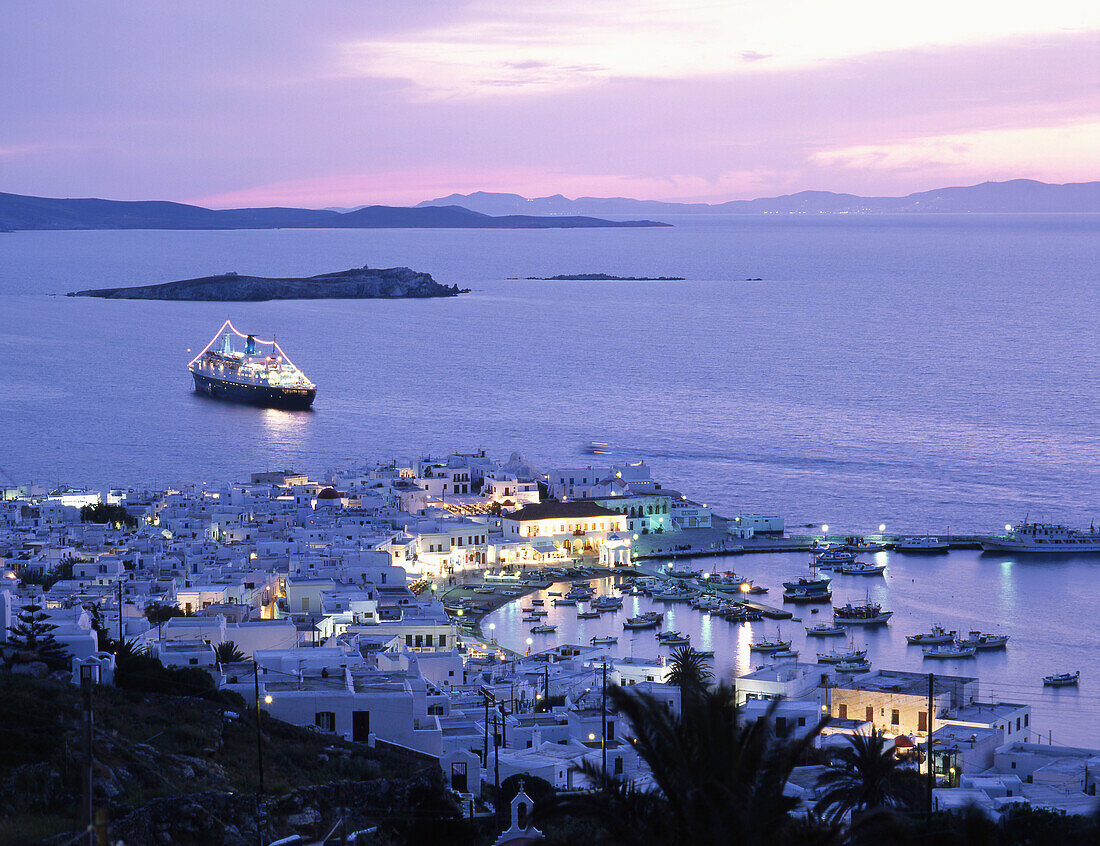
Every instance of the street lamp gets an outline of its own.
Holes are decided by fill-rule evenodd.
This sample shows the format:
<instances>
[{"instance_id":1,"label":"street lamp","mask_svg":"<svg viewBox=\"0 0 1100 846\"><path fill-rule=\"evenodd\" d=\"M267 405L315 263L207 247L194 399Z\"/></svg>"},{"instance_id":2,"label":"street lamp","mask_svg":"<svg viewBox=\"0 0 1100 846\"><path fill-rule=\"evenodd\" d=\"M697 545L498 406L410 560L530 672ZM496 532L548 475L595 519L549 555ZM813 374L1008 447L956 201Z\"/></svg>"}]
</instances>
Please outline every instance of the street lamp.
<instances>
[{"instance_id":1,"label":"street lamp","mask_svg":"<svg viewBox=\"0 0 1100 846\"><path fill-rule=\"evenodd\" d=\"M530 655L531 647L533 643L533 639L529 637L526 639L527 649L526 655L528 656Z\"/></svg>"},{"instance_id":2,"label":"street lamp","mask_svg":"<svg viewBox=\"0 0 1100 846\"><path fill-rule=\"evenodd\" d=\"M273 701L273 697L269 694L264 696L264 703L270 705Z\"/></svg>"},{"instance_id":3,"label":"street lamp","mask_svg":"<svg viewBox=\"0 0 1100 846\"><path fill-rule=\"evenodd\" d=\"M886 525L882 522L879 526L879 530L880 534L885 532L886 528Z\"/></svg>"},{"instance_id":4,"label":"street lamp","mask_svg":"<svg viewBox=\"0 0 1100 846\"><path fill-rule=\"evenodd\" d=\"M495 632L495 627L496 629L495 623L489 623L489 627L491 635L491 640L492 644L496 645Z\"/></svg>"}]
</instances>

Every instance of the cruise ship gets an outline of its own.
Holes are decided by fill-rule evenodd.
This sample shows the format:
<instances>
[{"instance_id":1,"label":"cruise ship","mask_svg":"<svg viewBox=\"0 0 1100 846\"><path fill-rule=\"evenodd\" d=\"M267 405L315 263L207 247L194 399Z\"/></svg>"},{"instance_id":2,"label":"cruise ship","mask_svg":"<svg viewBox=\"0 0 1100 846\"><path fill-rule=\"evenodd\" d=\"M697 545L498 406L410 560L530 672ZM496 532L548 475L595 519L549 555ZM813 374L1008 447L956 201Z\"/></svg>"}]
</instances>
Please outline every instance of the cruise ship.
<instances>
[{"instance_id":1,"label":"cruise ship","mask_svg":"<svg viewBox=\"0 0 1100 846\"><path fill-rule=\"evenodd\" d=\"M1073 530L1061 525L1026 522L1026 520L1016 526L1008 525L1004 536L981 538L981 547L986 551L1025 553L1060 554L1100 553L1100 532L1092 525L1088 531Z\"/></svg>"},{"instance_id":2,"label":"cruise ship","mask_svg":"<svg viewBox=\"0 0 1100 846\"><path fill-rule=\"evenodd\" d=\"M261 341L253 335L239 332L227 319L212 340L189 364L196 392L210 397L265 407L293 410L309 410L315 398L317 388L290 360L275 341ZM234 349L234 336L244 341L243 350Z\"/></svg>"}]
</instances>

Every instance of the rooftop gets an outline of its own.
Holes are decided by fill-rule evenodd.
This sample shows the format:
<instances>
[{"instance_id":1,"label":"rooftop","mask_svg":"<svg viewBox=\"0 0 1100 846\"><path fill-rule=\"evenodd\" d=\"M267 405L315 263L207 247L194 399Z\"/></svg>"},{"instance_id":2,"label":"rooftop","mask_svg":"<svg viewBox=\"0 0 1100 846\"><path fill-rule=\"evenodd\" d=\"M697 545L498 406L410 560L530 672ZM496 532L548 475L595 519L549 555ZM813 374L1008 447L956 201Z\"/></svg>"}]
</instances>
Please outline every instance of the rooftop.
<instances>
[{"instance_id":1,"label":"rooftop","mask_svg":"<svg viewBox=\"0 0 1100 846\"><path fill-rule=\"evenodd\" d=\"M527 505L520 509L509 514L503 515L503 519L513 521L519 521L553 519L579 519L599 517L622 517L619 513L592 502L582 501L573 501L569 502L546 502Z\"/></svg>"}]
</instances>

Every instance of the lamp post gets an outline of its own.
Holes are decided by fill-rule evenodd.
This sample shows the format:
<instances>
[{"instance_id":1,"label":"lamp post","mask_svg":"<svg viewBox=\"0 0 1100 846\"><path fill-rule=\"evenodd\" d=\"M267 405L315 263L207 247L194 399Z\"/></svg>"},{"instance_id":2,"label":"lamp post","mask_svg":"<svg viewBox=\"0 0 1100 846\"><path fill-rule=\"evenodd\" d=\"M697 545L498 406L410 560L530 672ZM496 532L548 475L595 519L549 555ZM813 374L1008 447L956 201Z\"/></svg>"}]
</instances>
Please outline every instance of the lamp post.
<instances>
[{"instance_id":1,"label":"lamp post","mask_svg":"<svg viewBox=\"0 0 1100 846\"><path fill-rule=\"evenodd\" d=\"M489 627L491 635L491 643L496 646L495 629L495 623L490 623Z\"/></svg>"},{"instance_id":2,"label":"lamp post","mask_svg":"<svg viewBox=\"0 0 1100 846\"><path fill-rule=\"evenodd\" d=\"M526 655L529 656L531 652L531 648L533 644L533 639L529 637L526 641L527 648Z\"/></svg>"}]
</instances>

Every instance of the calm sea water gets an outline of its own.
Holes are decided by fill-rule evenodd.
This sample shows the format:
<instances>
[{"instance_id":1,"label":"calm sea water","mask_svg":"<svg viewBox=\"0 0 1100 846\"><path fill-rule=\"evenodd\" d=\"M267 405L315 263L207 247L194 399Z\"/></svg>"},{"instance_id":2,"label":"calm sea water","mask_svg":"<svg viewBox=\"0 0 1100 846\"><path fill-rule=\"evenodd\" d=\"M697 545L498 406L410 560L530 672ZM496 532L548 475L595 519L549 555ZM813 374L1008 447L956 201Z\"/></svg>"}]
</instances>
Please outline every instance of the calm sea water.
<instances>
[{"instance_id":1,"label":"calm sea water","mask_svg":"<svg viewBox=\"0 0 1100 846\"><path fill-rule=\"evenodd\" d=\"M483 447L498 457L518 450L542 468L587 463L578 448L592 439L610 442L618 457L647 459L657 477L726 513L745 510L783 514L790 525L826 522L835 530L988 531L1026 514L1083 526L1100 516L1100 311L1098 216L684 217L668 230L440 231L35 232L0 234L0 479L103 486L238 478L256 469L289 467L313 471L351 462ZM938 559L891 559L888 578L869 589L897 612L890 629L870 636L875 665L922 669L900 635L931 625L1008 629L1010 650L952 668L996 681L1002 698L1035 700L1056 740L1100 743L1100 559L1040 563L954 552ZM444 300L278 302L249 304L112 301L64 298L71 290L166 281L228 271L272 275L303 275L361 265L413 267L474 292ZM185 364L228 316L242 329L277 339L320 388L313 413L291 413L225 405L194 396ZM671 622L717 652L723 669L747 667L746 634L678 607ZM773 587L804 566L799 556L751 556L725 564ZM508 278L584 272L687 277L685 282L549 282ZM1081 690L1044 694L1037 686L1041 674L1081 668ZM514 622L510 636L521 644L527 631Z\"/></svg>"},{"instance_id":2,"label":"calm sea water","mask_svg":"<svg viewBox=\"0 0 1100 846\"><path fill-rule=\"evenodd\" d=\"M649 460L658 476L726 512L743 509L784 514L790 523L819 522L856 529L987 530L1028 514L1083 525L1100 516L1100 254L1096 216L685 217L669 230L435 231L33 232L0 234L0 412L5 440L0 467L17 480L103 484L231 478L267 466L318 470L354 458L403 458L481 446L499 456L518 450L543 467L584 462L578 446L591 440L609 441L619 456ZM412 267L474 290L461 298L421 301L328 301L243 304L107 301L60 296L70 290L165 281L233 270L268 275L301 275L363 265ZM216 403L193 396L186 363L228 316L240 328L277 339L320 388L313 413L266 411ZM507 278L593 271L688 278L686 282L548 282Z\"/></svg>"}]
</instances>

